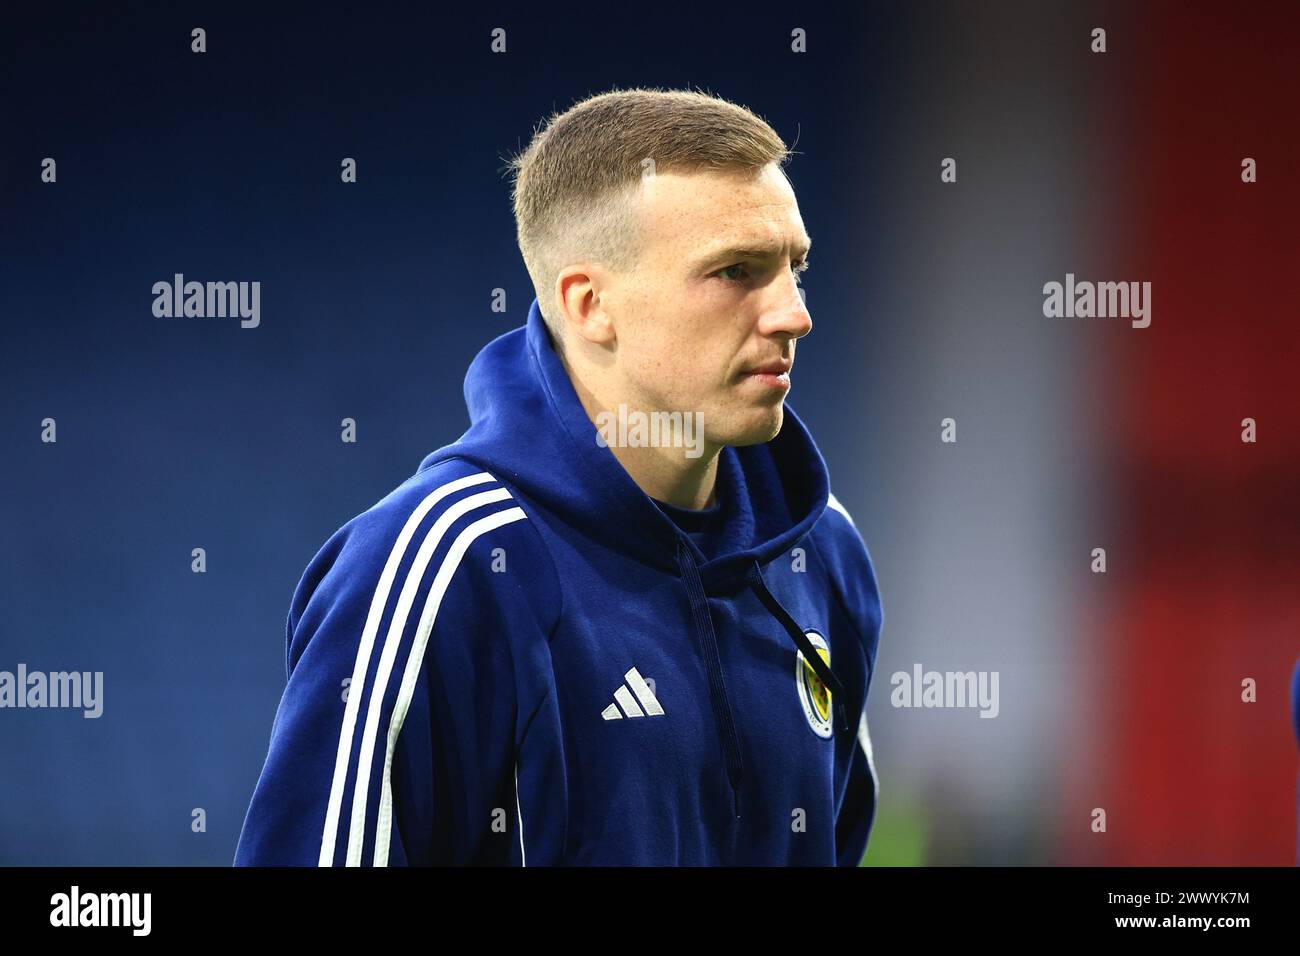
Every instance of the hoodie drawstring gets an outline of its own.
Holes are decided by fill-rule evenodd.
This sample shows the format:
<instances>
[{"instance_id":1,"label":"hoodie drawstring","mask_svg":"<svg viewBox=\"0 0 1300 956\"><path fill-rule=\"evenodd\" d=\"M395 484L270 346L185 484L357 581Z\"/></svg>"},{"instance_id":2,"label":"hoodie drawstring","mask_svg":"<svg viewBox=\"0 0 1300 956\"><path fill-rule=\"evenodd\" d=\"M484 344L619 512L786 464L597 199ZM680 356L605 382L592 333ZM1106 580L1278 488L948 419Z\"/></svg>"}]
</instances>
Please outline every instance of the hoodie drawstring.
<instances>
[{"instance_id":1,"label":"hoodie drawstring","mask_svg":"<svg viewBox=\"0 0 1300 956\"><path fill-rule=\"evenodd\" d=\"M748 583L759 599L776 620L781 623L803 655L804 659L830 691L840 720L840 732L848 731L844 705L846 695L840 682L813 646L802 629L766 586L759 563L755 561L748 572Z\"/></svg>"},{"instance_id":2,"label":"hoodie drawstring","mask_svg":"<svg viewBox=\"0 0 1300 956\"><path fill-rule=\"evenodd\" d=\"M688 593L694 620L696 634L699 639L709 682L712 708L721 734L728 776L733 792L735 816L740 817L739 790L743 772L743 766L738 737L723 678L719 651L705 592L693 557L684 539L678 538L677 559Z\"/></svg>"},{"instance_id":3,"label":"hoodie drawstring","mask_svg":"<svg viewBox=\"0 0 1300 956\"><path fill-rule=\"evenodd\" d=\"M740 787L744 769L737 730L725 686L716 636L706 594L687 541L679 537L677 545L677 561L688 592L695 628L709 681L711 704L721 737L736 817L740 817ZM783 626L813 670L830 691L840 720L840 731L848 730L844 707L845 693L840 682L812 645L802 629L766 586L759 563L755 561L748 572L747 582L768 612Z\"/></svg>"}]
</instances>

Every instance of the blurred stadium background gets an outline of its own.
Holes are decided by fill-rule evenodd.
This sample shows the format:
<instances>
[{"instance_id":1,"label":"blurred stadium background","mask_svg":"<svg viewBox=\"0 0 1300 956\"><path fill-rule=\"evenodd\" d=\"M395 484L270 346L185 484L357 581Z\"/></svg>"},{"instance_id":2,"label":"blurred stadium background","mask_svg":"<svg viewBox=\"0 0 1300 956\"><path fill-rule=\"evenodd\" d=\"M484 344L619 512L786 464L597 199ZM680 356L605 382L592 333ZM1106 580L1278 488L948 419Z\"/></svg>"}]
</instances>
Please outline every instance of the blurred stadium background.
<instances>
[{"instance_id":1,"label":"blurred stadium background","mask_svg":"<svg viewBox=\"0 0 1300 956\"><path fill-rule=\"evenodd\" d=\"M754 108L799 152L789 169L815 247L805 285L816 330L801 346L791 403L809 423L877 564L886 620L868 713L883 790L867 864L1294 864L1298 760L1286 691L1300 646L1300 446L1295 295L1300 134L1295 119L1300 15L1293 4L922 3L772 12L629 7L413 13L402 8L117 5L82 14L63 4L11 13L0 41L0 276L1 502L0 669L104 670L105 713L0 712L0 864L228 864L263 757L284 677L283 621L297 576L326 537L465 428L461 376L480 346L523 320L532 294L516 245L502 161L548 112L611 86L698 86ZM262 281L262 325L154 319L149 288L172 274ZM1000 672L1000 715L890 707L891 673L924 668ZM1042 286L1069 273L1089 280L1152 281L1153 323L1043 317ZM358 158L358 185L339 185L341 157ZM58 158L58 185L38 182L43 157ZM189 53L191 27L207 28L209 53ZM341 418L357 419L359 443L338 442ZM509 53L489 53L489 31L506 28ZM58 419L58 444L38 442L45 416ZM958 443L939 443L939 421L957 419ZM190 573L190 549L207 549L208 573ZM939 182L942 158L958 160L957 183ZM508 291L508 314L488 310L493 288ZM1242 158L1258 160L1259 182L1241 183ZM793 28L807 30L808 53L789 52ZM1258 443L1240 442L1244 417L1258 421ZM1107 52L1090 52L1092 28L1106 28ZM1107 549L1107 573L1089 571L1095 547ZM205 808L207 832L190 831L193 808ZM1107 810L1107 833L1089 829L1096 807ZM1257 703L1241 702L1244 678L1257 682Z\"/></svg>"}]
</instances>

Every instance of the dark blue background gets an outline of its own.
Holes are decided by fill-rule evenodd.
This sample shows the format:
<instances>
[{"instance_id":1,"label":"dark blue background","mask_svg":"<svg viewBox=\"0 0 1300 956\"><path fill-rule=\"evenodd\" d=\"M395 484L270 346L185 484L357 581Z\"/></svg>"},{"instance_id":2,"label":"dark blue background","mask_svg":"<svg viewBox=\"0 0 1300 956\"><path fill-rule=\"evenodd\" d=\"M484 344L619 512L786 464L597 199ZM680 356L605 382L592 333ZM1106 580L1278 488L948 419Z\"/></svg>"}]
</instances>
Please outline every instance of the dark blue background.
<instances>
[{"instance_id":1,"label":"dark blue background","mask_svg":"<svg viewBox=\"0 0 1300 956\"><path fill-rule=\"evenodd\" d=\"M873 271L891 231L876 141L889 131L881 117L906 47L906 27L885 8L755 12L751 7L584 5L519 9L316 4L291 9L123 5L86 14L68 5L7 18L0 46L0 378L4 413L0 420L0 669L104 671L104 716L88 721L78 711L0 710L0 864L227 864L231 859L284 681L284 616L301 570L330 533L411 474L426 453L455 439L468 425L461 392L464 369L485 342L523 321L533 293L516 245L504 161L548 114L590 93L638 85L702 88L750 106L799 151L789 169L814 246L806 287L816 330L801 346L793 403L820 441L839 494L869 535L873 416L844 414L846 398L869 407L875 357L863 318L872 312ZM261 281L261 327L242 330L237 319L154 318L152 284L178 272L197 281ZM789 52L791 27L808 29L810 54ZM340 183L341 158L358 159L359 183ZM208 53L189 52L193 26L207 28ZM492 55L489 32L505 27L509 53ZM40 182L40 161L57 159L58 184ZM58 444L40 442L40 421L57 419ZM358 443L340 442L342 418L357 419ZM493 288L507 290L508 314L489 311ZM206 548L207 573L191 573L192 548ZM192 809L206 810L207 832L191 832Z\"/></svg>"}]
</instances>

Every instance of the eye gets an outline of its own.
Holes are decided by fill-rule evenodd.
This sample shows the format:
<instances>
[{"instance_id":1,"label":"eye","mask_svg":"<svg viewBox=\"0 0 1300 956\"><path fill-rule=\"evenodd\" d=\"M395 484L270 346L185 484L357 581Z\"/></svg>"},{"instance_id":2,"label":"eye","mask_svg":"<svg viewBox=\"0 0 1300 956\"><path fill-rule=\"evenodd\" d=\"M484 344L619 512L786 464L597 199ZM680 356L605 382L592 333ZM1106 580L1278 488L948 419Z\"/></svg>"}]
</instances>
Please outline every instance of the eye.
<instances>
[{"instance_id":1,"label":"eye","mask_svg":"<svg viewBox=\"0 0 1300 956\"><path fill-rule=\"evenodd\" d=\"M748 277L746 263L737 263L726 267L713 274L727 282L734 283L742 281ZM809 260L803 259L791 263L791 270L795 277L796 284L801 282L801 274L809 268ZM740 275L729 274L733 270L742 270Z\"/></svg>"}]
</instances>

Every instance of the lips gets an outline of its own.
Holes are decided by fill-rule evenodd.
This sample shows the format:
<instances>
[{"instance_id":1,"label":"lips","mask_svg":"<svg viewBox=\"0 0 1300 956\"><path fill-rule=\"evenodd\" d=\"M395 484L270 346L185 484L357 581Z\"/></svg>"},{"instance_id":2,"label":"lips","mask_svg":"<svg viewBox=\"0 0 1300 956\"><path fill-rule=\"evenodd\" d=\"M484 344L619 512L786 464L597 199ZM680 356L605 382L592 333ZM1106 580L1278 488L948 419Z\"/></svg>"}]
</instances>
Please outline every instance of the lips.
<instances>
[{"instance_id":1,"label":"lips","mask_svg":"<svg viewBox=\"0 0 1300 956\"><path fill-rule=\"evenodd\" d=\"M789 389L791 384L789 373L793 362L785 361L775 361L750 369L743 374L743 380L760 382L771 387L783 389Z\"/></svg>"}]
</instances>

